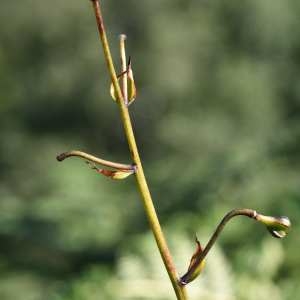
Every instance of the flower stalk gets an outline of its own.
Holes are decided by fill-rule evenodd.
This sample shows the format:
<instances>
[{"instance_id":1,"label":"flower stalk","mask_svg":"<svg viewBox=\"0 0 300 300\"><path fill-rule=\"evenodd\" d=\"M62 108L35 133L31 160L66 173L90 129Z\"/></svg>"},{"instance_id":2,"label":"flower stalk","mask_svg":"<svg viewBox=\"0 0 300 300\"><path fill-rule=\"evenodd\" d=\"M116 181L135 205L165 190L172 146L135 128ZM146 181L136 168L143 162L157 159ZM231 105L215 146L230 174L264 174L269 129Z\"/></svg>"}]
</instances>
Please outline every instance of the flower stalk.
<instances>
[{"instance_id":1,"label":"flower stalk","mask_svg":"<svg viewBox=\"0 0 300 300\"><path fill-rule=\"evenodd\" d=\"M125 42L127 37L126 36L125 34L121 34L119 38L120 38L120 51L122 74L123 72L122 79L122 92L124 100L125 105L128 106L128 86L127 81L128 77L127 73L126 54Z\"/></svg>"},{"instance_id":2,"label":"flower stalk","mask_svg":"<svg viewBox=\"0 0 300 300\"><path fill-rule=\"evenodd\" d=\"M132 170L136 169L134 164L126 164L118 163L102 159L87 153L80 151L76 150L72 150L72 151L65 152L60 154L56 157L58 161L62 161L70 157L77 157L82 158L88 161L98 164L108 167L120 170Z\"/></svg>"},{"instance_id":3,"label":"flower stalk","mask_svg":"<svg viewBox=\"0 0 300 300\"><path fill-rule=\"evenodd\" d=\"M180 282L182 285L186 285L197 277L198 273L199 267L203 266L203 263L205 258L218 238L220 234L223 230L225 226L233 217L238 216L245 216L253 219L263 224L273 237L282 238L286 236L288 231L291 226L290 220L286 217L280 217L266 216L258 213L252 209L245 209L235 209L226 214L217 227L215 231L209 241L205 247L202 251L198 251L196 257L192 256L193 263L188 269L188 271L180 278Z\"/></svg>"},{"instance_id":4,"label":"flower stalk","mask_svg":"<svg viewBox=\"0 0 300 300\"><path fill-rule=\"evenodd\" d=\"M184 287L179 282L178 275L164 235L161 228L147 183L144 173L132 126L128 108L125 102L124 97L119 84L107 38L106 32L101 11L100 0L91 0L95 15L101 43L103 48L104 56L114 89L120 111L122 121L129 148L133 162L136 166L136 170L135 174L136 180L141 196L146 214L162 258L178 300L186 300L187 296ZM124 72L124 61L126 64L125 51L125 39L123 35L120 45L122 52L121 58ZM123 89L125 89L125 85L123 83Z\"/></svg>"}]
</instances>

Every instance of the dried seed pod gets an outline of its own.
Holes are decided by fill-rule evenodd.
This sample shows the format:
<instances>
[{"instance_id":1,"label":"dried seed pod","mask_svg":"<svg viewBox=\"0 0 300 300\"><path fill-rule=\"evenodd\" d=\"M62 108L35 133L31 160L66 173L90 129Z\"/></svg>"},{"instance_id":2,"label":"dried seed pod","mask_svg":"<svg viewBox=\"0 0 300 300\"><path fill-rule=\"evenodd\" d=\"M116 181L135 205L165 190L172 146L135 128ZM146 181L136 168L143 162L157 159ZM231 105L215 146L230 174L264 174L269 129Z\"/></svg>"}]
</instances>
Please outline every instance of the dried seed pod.
<instances>
[{"instance_id":1,"label":"dried seed pod","mask_svg":"<svg viewBox=\"0 0 300 300\"><path fill-rule=\"evenodd\" d=\"M205 261L204 259L200 261L199 260L201 254L203 250L199 241L196 236L196 242L197 246L196 250L192 256L187 272L180 278L180 283L183 285L185 285L189 283L195 279L201 272L203 269L205 265Z\"/></svg>"},{"instance_id":2,"label":"dried seed pod","mask_svg":"<svg viewBox=\"0 0 300 300\"><path fill-rule=\"evenodd\" d=\"M125 74L127 75L127 95L128 99L127 100L129 105L135 100L136 96L137 93L131 65L131 60L129 59L128 63L127 70L118 75L118 80L120 81ZM117 95L113 84L111 82L110 89L110 93L113 100L117 101Z\"/></svg>"}]
</instances>

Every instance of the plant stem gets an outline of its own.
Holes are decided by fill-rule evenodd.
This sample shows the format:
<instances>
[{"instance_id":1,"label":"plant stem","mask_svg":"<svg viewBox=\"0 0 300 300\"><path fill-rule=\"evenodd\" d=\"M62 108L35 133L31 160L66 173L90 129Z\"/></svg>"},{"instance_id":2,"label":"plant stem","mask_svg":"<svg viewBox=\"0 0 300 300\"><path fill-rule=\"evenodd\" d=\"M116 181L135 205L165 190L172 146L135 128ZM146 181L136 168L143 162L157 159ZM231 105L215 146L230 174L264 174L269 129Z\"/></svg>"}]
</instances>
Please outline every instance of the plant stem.
<instances>
[{"instance_id":1,"label":"plant stem","mask_svg":"<svg viewBox=\"0 0 300 300\"><path fill-rule=\"evenodd\" d=\"M81 151L76 150L72 150L72 151L61 153L61 154L57 156L57 160L60 161L62 161L69 157L76 156L74 157L79 157L98 164L109 167L122 170L132 170L134 169L134 165L125 164L119 163L114 162L105 160L86 153Z\"/></svg>"},{"instance_id":2,"label":"plant stem","mask_svg":"<svg viewBox=\"0 0 300 300\"><path fill-rule=\"evenodd\" d=\"M125 105L128 106L128 99L127 80L127 74L126 69L127 71L126 57L125 44L126 36L125 34L121 34L120 37L120 50L122 73L123 73L122 78L122 92L124 100Z\"/></svg>"},{"instance_id":3,"label":"plant stem","mask_svg":"<svg viewBox=\"0 0 300 300\"><path fill-rule=\"evenodd\" d=\"M202 258L204 258L210 250L217 239L221 232L224 228L228 221L234 217L239 215L244 216L255 219L257 215L257 213L255 210L251 209L245 209L235 209L226 214L221 221L216 229L214 233L205 247L201 255Z\"/></svg>"},{"instance_id":4,"label":"plant stem","mask_svg":"<svg viewBox=\"0 0 300 300\"><path fill-rule=\"evenodd\" d=\"M99 0L91 0L93 5L101 42L102 44L105 58L109 72L116 94L120 110L121 117L126 137L128 142L129 148L133 161L136 165L136 172L135 174L139 190L142 197L144 207L151 229L153 233L162 258L172 284L178 300L187 300L185 289L179 282L177 272L166 241L161 228L153 203L149 189L147 184L139 154L127 106L126 105L117 79L117 75L114 66L108 42L105 29L101 11L100 2Z\"/></svg>"},{"instance_id":5,"label":"plant stem","mask_svg":"<svg viewBox=\"0 0 300 300\"><path fill-rule=\"evenodd\" d=\"M258 215L256 211L251 209L245 209L247 208L243 209L235 209L226 214L221 221L214 232L209 241L203 250L199 255L196 260L192 268L189 269L187 273L186 273L180 278L181 284L185 285L188 280L187 280L199 265L205 258L208 253L218 238L220 234L229 220L236 216L240 215L250 217L248 218L256 219Z\"/></svg>"}]
</instances>

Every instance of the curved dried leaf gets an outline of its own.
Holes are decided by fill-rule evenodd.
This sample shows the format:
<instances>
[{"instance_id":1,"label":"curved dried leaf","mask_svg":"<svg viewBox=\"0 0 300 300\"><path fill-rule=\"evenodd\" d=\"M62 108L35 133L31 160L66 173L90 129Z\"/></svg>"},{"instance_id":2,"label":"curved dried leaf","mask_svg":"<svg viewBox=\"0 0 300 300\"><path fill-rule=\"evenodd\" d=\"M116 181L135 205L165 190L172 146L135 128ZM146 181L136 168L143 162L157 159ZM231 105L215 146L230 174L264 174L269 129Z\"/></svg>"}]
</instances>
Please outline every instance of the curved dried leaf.
<instances>
[{"instance_id":1,"label":"curved dried leaf","mask_svg":"<svg viewBox=\"0 0 300 300\"><path fill-rule=\"evenodd\" d=\"M183 275L180 279L181 284L185 285L192 281L200 274L203 269L205 265L205 260L203 260L200 262L198 262L198 259L201 254L203 250L197 238L196 237L196 242L197 246L196 250L192 256L187 272Z\"/></svg>"},{"instance_id":2,"label":"curved dried leaf","mask_svg":"<svg viewBox=\"0 0 300 300\"><path fill-rule=\"evenodd\" d=\"M124 179L133 174L134 172L134 170L115 170L101 169L96 170L103 175L112 179L119 180Z\"/></svg>"}]
</instances>

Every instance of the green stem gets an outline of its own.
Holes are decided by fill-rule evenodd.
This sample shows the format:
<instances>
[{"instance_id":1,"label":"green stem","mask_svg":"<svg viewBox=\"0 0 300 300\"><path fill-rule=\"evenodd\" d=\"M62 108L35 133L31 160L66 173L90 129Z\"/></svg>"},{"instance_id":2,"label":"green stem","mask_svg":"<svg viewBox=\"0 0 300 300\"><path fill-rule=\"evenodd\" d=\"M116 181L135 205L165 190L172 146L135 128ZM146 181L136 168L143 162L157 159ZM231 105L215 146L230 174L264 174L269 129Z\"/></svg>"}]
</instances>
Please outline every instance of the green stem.
<instances>
[{"instance_id":1,"label":"green stem","mask_svg":"<svg viewBox=\"0 0 300 300\"><path fill-rule=\"evenodd\" d=\"M257 215L257 213L255 210L251 209L245 209L235 209L226 214L219 224L211 238L205 247L201 255L202 260L207 254L210 250L228 221L234 217L239 215L242 216L247 216L247 217L255 219Z\"/></svg>"},{"instance_id":2,"label":"green stem","mask_svg":"<svg viewBox=\"0 0 300 300\"><path fill-rule=\"evenodd\" d=\"M139 190L142 197L144 207L151 229L153 233L162 258L175 292L178 300L186 300L187 296L184 287L179 282L177 272L166 241L161 228L153 203L149 189L147 184L142 165L137 147L129 113L126 105L119 85L110 50L107 38L101 11L100 2L99 0L92 0L94 10L96 19L101 42L102 44L105 58L109 72L116 94L120 110L122 122L124 127L125 134L128 142L129 148L133 161L136 165L136 172L135 174Z\"/></svg>"},{"instance_id":3,"label":"green stem","mask_svg":"<svg viewBox=\"0 0 300 300\"><path fill-rule=\"evenodd\" d=\"M127 66L126 57L125 44L126 36L125 34L121 34L120 37L120 52L121 60L122 70L121 70L123 74L122 77L122 92L124 100L125 105L128 106L128 96L127 77Z\"/></svg>"},{"instance_id":4,"label":"green stem","mask_svg":"<svg viewBox=\"0 0 300 300\"><path fill-rule=\"evenodd\" d=\"M188 280L197 268L205 258L216 241L227 223L230 220L234 217L239 215L246 216L253 219L257 219L258 213L254 210L244 208L246 209L235 209L226 214L217 227L215 231L211 237L209 241L203 250L199 255L196 260L193 266L188 271L188 272L183 275L180 279L181 284L184 285L190 280Z\"/></svg>"}]
</instances>

